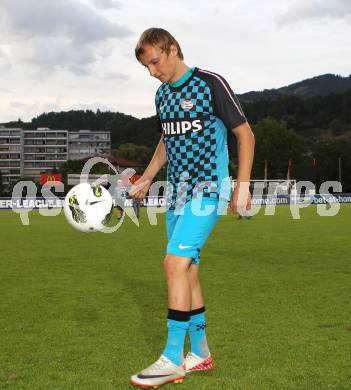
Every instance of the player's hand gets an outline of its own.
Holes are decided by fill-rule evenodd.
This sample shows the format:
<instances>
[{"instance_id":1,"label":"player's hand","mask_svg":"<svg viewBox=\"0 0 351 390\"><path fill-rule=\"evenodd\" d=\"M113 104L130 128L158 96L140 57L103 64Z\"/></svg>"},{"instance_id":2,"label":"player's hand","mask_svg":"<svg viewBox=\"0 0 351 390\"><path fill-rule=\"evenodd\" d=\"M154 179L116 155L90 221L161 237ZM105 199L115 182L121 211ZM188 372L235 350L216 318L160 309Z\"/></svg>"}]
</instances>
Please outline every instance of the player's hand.
<instances>
[{"instance_id":1,"label":"player's hand","mask_svg":"<svg viewBox=\"0 0 351 390\"><path fill-rule=\"evenodd\" d=\"M238 213L241 215L246 215L248 210L252 209L251 208L251 195L249 189L249 182L241 182L236 185L236 186L232 195L230 203L230 209L231 209L233 213Z\"/></svg>"},{"instance_id":2,"label":"player's hand","mask_svg":"<svg viewBox=\"0 0 351 390\"><path fill-rule=\"evenodd\" d=\"M142 200L146 195L148 192L151 185L151 180L142 177L136 181L132 186L129 192L129 195L133 198L138 200Z\"/></svg>"}]
</instances>

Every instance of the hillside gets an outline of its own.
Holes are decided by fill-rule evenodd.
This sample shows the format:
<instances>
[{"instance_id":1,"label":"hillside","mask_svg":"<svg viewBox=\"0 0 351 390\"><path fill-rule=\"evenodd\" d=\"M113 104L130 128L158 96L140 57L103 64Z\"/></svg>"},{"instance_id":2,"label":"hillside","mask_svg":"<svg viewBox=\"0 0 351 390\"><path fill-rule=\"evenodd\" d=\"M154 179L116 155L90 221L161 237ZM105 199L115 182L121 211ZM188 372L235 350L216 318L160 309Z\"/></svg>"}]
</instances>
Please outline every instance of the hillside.
<instances>
[{"instance_id":1,"label":"hillside","mask_svg":"<svg viewBox=\"0 0 351 390\"><path fill-rule=\"evenodd\" d=\"M266 89L262 91L252 91L239 95L240 100L244 102L250 102L265 99L273 100L278 98L283 95L289 95L303 98L317 96L326 96L330 94L339 94L351 89L351 74L347 77L331 74L325 74L301 81L276 89Z\"/></svg>"},{"instance_id":2,"label":"hillside","mask_svg":"<svg viewBox=\"0 0 351 390\"><path fill-rule=\"evenodd\" d=\"M351 130L351 76L345 77L330 74L326 74L302 81L277 89L265 90L261 92L250 92L238 95L250 124L254 125L263 118L270 117L286 122L289 128L307 138L320 139L337 137L347 139ZM160 136L157 129L156 116L140 119L118 112L108 112L85 110L72 110L65 112L56 112L44 113L28 122L19 121L2 124L9 127L21 127L25 129L34 129L38 127L48 127L54 129L60 129L75 130L80 129L103 130L111 131L112 145L116 147L121 144L130 143L151 147L156 144Z\"/></svg>"}]
</instances>

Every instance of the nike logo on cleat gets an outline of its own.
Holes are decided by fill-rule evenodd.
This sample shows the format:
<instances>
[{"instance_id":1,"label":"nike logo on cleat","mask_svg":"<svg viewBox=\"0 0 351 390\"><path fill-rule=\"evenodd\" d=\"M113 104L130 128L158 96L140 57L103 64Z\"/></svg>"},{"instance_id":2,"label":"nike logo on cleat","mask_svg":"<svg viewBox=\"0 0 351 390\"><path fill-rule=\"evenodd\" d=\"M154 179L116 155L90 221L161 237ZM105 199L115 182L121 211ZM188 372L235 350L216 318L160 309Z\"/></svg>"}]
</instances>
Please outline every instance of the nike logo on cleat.
<instances>
[{"instance_id":1,"label":"nike logo on cleat","mask_svg":"<svg viewBox=\"0 0 351 390\"><path fill-rule=\"evenodd\" d=\"M140 379L144 379L157 378L167 377L172 375L173 374L159 375L147 375L139 374L136 376Z\"/></svg>"}]
</instances>

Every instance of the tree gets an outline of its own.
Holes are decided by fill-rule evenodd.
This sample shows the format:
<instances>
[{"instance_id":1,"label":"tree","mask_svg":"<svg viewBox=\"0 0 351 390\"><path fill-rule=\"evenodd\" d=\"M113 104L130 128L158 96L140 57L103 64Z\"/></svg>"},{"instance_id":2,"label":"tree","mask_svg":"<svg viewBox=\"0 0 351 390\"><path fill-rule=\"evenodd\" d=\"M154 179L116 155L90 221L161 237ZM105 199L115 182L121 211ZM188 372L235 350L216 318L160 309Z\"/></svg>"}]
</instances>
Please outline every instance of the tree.
<instances>
[{"instance_id":1,"label":"tree","mask_svg":"<svg viewBox=\"0 0 351 390\"><path fill-rule=\"evenodd\" d=\"M313 143L311 147L312 154L316 162L316 167L317 181L318 185L325 181L339 181L339 157L341 160L341 164L342 170L341 175L343 192L351 192L351 144L344 140L330 140L324 140Z\"/></svg>"},{"instance_id":2,"label":"tree","mask_svg":"<svg viewBox=\"0 0 351 390\"><path fill-rule=\"evenodd\" d=\"M64 176L66 176L71 173L80 174L87 160L86 159L83 159L79 160L68 160L62 164L61 164L59 172ZM110 169L106 164L102 163L98 163L93 166L93 167L90 172L92 174L103 174L110 173Z\"/></svg>"},{"instance_id":3,"label":"tree","mask_svg":"<svg viewBox=\"0 0 351 390\"><path fill-rule=\"evenodd\" d=\"M154 148L141 145L136 145L132 143L124 143L126 144L121 144L118 148L113 151L113 155L117 157L124 158L137 162L147 164L150 160L153 154Z\"/></svg>"},{"instance_id":4,"label":"tree","mask_svg":"<svg viewBox=\"0 0 351 390\"><path fill-rule=\"evenodd\" d=\"M268 117L259 121L253 128L256 140L255 156L252 177L255 179L263 179L264 173L264 161L268 160L268 178L286 178L287 174L288 161L291 159L294 162L301 162L305 157L307 151L307 147L304 139L296 134L293 130L288 128L285 122Z\"/></svg>"}]
</instances>

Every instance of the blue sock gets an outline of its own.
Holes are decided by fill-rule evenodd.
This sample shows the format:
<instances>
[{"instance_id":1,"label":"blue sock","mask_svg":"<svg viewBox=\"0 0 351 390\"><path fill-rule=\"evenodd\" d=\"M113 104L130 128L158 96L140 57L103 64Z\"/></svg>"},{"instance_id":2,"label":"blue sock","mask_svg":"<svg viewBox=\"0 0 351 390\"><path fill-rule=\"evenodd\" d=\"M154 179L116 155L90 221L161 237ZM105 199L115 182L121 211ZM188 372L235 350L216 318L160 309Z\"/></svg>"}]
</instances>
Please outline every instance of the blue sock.
<instances>
[{"instance_id":1,"label":"blue sock","mask_svg":"<svg viewBox=\"0 0 351 390\"><path fill-rule=\"evenodd\" d=\"M191 352L201 357L205 358L210 354L209 349L207 344L206 333L205 308L196 309L190 312L190 322L189 331L191 347Z\"/></svg>"},{"instance_id":2,"label":"blue sock","mask_svg":"<svg viewBox=\"0 0 351 390\"><path fill-rule=\"evenodd\" d=\"M166 346L162 354L167 357L171 362L179 366L183 363L184 356L183 352L186 333L189 327L189 312L185 312L169 309L168 319L167 324L168 330L168 334Z\"/></svg>"}]
</instances>

